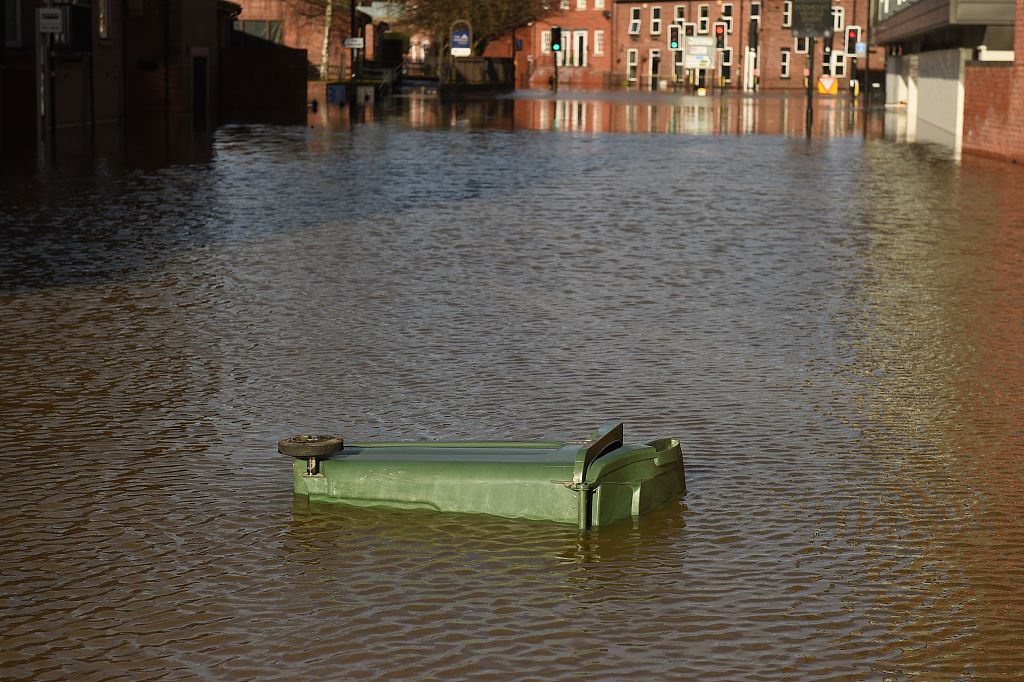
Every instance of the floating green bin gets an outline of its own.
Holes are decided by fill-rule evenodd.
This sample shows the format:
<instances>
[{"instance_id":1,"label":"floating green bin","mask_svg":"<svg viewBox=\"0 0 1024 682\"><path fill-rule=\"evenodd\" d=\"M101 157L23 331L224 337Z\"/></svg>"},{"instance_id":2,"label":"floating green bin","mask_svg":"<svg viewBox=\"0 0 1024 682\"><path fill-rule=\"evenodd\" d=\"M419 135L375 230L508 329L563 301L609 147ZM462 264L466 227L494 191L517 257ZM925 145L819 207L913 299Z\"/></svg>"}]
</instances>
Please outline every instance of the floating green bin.
<instances>
[{"instance_id":1,"label":"floating green bin","mask_svg":"<svg viewBox=\"0 0 1024 682\"><path fill-rule=\"evenodd\" d=\"M279 451L296 458L293 463L294 492L316 501L330 501L352 505L491 514L496 516L576 523L582 528L602 525L645 513L685 492L684 466L678 440L667 438L640 444L623 444L623 426L619 423L603 426L586 440L564 442L546 441L524 442L375 442L343 443L340 438L323 436L299 436L279 442Z\"/></svg>"}]
</instances>

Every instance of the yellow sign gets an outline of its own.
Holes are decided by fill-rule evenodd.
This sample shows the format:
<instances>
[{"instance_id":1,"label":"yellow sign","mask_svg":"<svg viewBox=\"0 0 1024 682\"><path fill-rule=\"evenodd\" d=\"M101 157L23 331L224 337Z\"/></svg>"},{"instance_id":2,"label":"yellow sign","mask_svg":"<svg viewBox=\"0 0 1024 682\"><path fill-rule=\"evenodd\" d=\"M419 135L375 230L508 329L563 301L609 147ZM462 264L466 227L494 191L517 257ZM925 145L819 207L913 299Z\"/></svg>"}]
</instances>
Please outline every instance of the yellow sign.
<instances>
[{"instance_id":1,"label":"yellow sign","mask_svg":"<svg viewBox=\"0 0 1024 682\"><path fill-rule=\"evenodd\" d=\"M833 76L821 75L818 80L818 86L817 91L821 94L835 95L838 91L838 79Z\"/></svg>"}]
</instances>

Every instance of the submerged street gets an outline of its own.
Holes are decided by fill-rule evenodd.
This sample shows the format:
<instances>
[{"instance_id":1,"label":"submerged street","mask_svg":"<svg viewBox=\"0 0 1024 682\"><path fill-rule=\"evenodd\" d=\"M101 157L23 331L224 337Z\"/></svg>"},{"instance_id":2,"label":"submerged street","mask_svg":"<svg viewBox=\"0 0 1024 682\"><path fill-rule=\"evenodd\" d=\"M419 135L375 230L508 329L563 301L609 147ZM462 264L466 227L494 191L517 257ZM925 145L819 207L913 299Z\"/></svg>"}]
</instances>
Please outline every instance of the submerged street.
<instances>
[{"instance_id":1,"label":"submerged street","mask_svg":"<svg viewBox=\"0 0 1024 682\"><path fill-rule=\"evenodd\" d=\"M225 125L205 137L169 130L120 143L101 136L88 156L59 149L47 163L4 162L0 173L0 436L1 678L292 678L314 672L325 679L569 679L584 671L595 679L992 679L1024 671L1024 456L1024 168L899 142L899 118L822 99L808 137L802 99L527 94L451 105L423 95L395 98L354 118L327 106L304 126ZM682 443L687 491L682 500L639 519L588 531L557 523L310 503L292 494L290 460L275 452L277 440L298 433L339 433L347 440L573 439L620 419L631 442L676 436Z\"/></svg>"}]
</instances>

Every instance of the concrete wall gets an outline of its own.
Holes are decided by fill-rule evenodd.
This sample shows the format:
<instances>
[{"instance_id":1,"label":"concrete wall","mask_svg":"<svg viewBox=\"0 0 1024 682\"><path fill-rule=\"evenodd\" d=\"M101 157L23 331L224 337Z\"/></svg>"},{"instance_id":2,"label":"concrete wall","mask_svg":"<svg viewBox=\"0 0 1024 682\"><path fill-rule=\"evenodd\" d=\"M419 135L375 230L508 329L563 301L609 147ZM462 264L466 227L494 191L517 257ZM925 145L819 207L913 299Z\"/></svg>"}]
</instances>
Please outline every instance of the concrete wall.
<instances>
[{"instance_id":1,"label":"concrete wall","mask_svg":"<svg viewBox=\"0 0 1024 682\"><path fill-rule=\"evenodd\" d=\"M924 52L918 55L917 92L918 103L916 137L918 141L933 142L946 145L959 150L962 138L964 102L964 68L971 51L962 49Z\"/></svg>"}]
</instances>

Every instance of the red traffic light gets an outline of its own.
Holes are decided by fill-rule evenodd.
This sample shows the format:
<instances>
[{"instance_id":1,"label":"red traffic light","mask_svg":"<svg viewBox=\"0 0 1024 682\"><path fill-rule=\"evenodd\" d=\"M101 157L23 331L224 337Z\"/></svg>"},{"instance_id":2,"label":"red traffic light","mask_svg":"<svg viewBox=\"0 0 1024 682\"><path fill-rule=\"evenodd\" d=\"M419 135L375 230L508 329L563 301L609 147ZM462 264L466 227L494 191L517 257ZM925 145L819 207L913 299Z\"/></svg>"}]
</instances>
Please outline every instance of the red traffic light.
<instances>
[{"instance_id":1,"label":"red traffic light","mask_svg":"<svg viewBox=\"0 0 1024 682\"><path fill-rule=\"evenodd\" d=\"M716 47L718 49L724 49L725 45L725 39L726 27L724 23L715 23L714 28Z\"/></svg>"}]
</instances>

